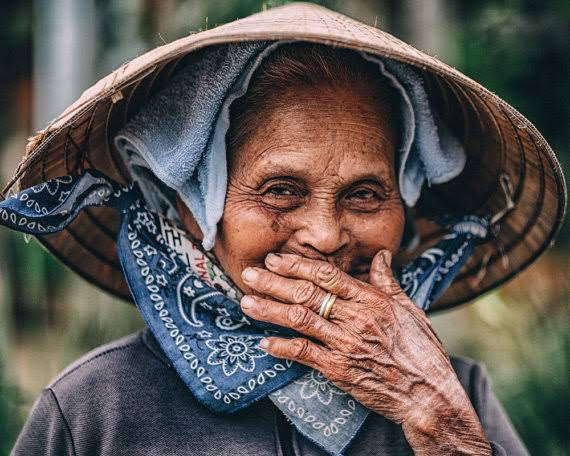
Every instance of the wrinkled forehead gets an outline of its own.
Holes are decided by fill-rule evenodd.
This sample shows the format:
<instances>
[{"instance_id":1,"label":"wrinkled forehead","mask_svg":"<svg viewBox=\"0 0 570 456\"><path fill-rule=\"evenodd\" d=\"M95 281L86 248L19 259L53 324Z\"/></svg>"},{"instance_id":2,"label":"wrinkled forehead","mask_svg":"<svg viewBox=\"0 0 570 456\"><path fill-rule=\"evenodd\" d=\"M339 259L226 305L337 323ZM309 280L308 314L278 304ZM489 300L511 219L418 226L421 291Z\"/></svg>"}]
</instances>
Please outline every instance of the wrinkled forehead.
<instances>
[{"instance_id":1,"label":"wrinkled forehead","mask_svg":"<svg viewBox=\"0 0 570 456\"><path fill-rule=\"evenodd\" d=\"M396 128L400 99L389 80L382 76L376 63L370 62L354 51L300 42L280 46L263 60L251 79L245 95L234 102L230 112L230 125L227 136L227 149L230 166L238 161L256 158L261 152L289 146L298 150L309 149L318 160L337 160L351 150L363 160L361 150L375 148L381 151L391 152L397 135ZM371 155L374 161L387 160L387 153ZM327 149L327 155L321 149Z\"/></svg>"},{"instance_id":2,"label":"wrinkled forehead","mask_svg":"<svg viewBox=\"0 0 570 456\"><path fill-rule=\"evenodd\" d=\"M325 85L307 88L293 88L281 94L279 99L274 99L269 103L260 104L258 115L246 120L248 132L241 142L228 150L228 157L230 176L235 172L260 173L282 173L306 177L312 174L326 174L335 173L346 178L368 175L389 179L395 175L394 165L397 133L392 108L374 88L362 85L353 87ZM236 121L245 121L238 117Z\"/></svg>"}]
</instances>

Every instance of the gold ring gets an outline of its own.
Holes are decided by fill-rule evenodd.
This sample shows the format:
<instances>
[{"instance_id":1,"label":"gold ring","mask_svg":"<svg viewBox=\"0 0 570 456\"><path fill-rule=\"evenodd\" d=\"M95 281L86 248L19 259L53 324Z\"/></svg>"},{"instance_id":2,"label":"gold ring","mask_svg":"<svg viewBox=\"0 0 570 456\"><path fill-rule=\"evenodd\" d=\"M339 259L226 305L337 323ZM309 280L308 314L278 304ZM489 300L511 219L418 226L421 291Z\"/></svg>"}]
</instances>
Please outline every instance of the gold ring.
<instances>
[{"instance_id":1,"label":"gold ring","mask_svg":"<svg viewBox=\"0 0 570 456\"><path fill-rule=\"evenodd\" d=\"M332 310L333 305L337 297L336 295L329 292L327 292L321 304L319 312L319 315L326 319L328 319Z\"/></svg>"}]
</instances>

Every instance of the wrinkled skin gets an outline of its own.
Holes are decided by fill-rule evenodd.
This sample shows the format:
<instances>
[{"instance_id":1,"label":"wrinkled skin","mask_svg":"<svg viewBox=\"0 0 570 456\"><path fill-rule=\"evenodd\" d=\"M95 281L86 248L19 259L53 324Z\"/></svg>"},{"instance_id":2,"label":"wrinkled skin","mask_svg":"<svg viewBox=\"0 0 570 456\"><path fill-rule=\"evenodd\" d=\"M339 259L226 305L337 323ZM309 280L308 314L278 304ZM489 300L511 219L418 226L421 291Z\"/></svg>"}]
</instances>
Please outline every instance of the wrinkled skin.
<instances>
[{"instance_id":1,"label":"wrinkled skin","mask_svg":"<svg viewBox=\"0 0 570 456\"><path fill-rule=\"evenodd\" d=\"M451 366L447 355L424 313L413 304L394 280L390 267L392 255L399 247L404 225L403 206L399 195L394 166L396 141L389 114L368 87L333 88L322 87L295 91L284 105L268 108L247 141L230 156L228 189L223 219L219 226L214 252L226 272L246 294L241 302L242 310L252 318L291 328L306 336L293 339L271 337L263 340L261 346L271 355L296 361L319 370L335 384L372 410L402 425L406 438L416 454L492 454L475 413ZM318 315L320 305L327 291L338 295L328 321ZM186 227L194 237L200 238L200 232L188 211L182 208Z\"/></svg>"}]
</instances>

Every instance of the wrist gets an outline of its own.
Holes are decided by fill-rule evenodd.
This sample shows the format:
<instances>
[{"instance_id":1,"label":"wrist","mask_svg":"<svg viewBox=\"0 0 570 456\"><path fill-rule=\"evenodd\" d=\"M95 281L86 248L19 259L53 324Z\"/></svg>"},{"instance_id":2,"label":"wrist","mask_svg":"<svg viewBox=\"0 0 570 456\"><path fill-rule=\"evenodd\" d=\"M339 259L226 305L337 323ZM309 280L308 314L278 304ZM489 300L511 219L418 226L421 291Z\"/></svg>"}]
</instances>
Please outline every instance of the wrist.
<instances>
[{"instance_id":1,"label":"wrist","mask_svg":"<svg viewBox=\"0 0 570 456\"><path fill-rule=\"evenodd\" d=\"M492 450L490 444L485 436L480 422L463 389L457 394L446 394L445 398L441 393L434 394L423 406L419 406L410 411L407 418L402 424L403 431L410 445L416 455L438 454L445 455L492 455Z\"/></svg>"}]
</instances>

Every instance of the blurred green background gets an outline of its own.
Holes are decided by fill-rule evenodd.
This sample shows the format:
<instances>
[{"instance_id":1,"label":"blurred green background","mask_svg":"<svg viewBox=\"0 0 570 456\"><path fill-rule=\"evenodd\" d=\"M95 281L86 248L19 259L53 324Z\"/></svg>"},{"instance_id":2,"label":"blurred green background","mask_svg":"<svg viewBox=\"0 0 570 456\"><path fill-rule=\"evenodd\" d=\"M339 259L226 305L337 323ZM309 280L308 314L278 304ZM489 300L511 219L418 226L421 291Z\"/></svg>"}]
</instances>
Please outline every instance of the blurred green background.
<instances>
[{"instance_id":1,"label":"blurred green background","mask_svg":"<svg viewBox=\"0 0 570 456\"><path fill-rule=\"evenodd\" d=\"M251 0L22 0L0 3L0 181L5 182L23 154L26 138L53 118L95 81L126 61L148 49L201 29L208 28L287 2ZM568 171L570 162L570 1L564 0L352 0L316 2L388 31L455 66L508 101L534 122L552 145ZM529 269L507 285L469 305L433 317L434 326L450 353L470 356L486 364L500 399L532 454L549 455L570 455L570 321L568 307L570 300L570 229L565 225L556 245ZM38 392L64 367L89 349L143 327L142 320L131 306L118 302L72 275L32 241L0 229L0 456L8 453Z\"/></svg>"}]
</instances>

